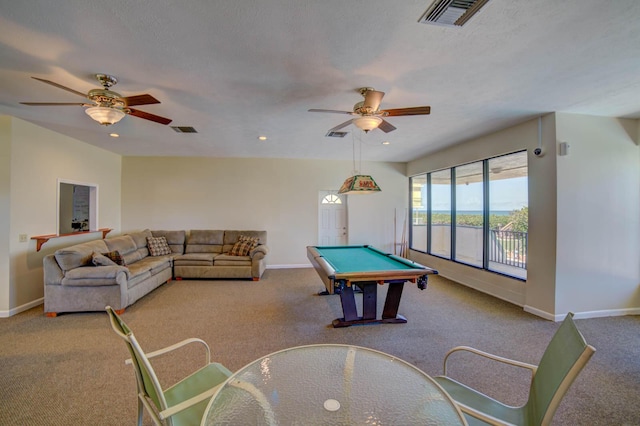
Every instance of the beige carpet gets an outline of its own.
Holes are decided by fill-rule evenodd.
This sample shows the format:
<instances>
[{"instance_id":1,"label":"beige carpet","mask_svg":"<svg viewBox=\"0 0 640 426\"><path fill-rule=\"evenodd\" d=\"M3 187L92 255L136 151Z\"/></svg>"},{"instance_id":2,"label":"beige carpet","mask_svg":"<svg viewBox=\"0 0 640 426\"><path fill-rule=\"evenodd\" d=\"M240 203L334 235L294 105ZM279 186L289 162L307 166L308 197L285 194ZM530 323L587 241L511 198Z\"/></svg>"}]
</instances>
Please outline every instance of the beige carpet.
<instances>
[{"instance_id":1,"label":"beige carpet","mask_svg":"<svg viewBox=\"0 0 640 426\"><path fill-rule=\"evenodd\" d=\"M343 343L370 347L403 358L432 375L440 374L442 358L450 347L464 344L536 364L558 325L526 313L520 308L474 291L440 277L430 277L428 290L420 291L413 285L406 285L399 312L408 318L408 324L369 325L335 329L330 326L332 320L341 316L339 296L317 296L323 285L313 269L267 270L262 281L171 281L127 309L123 316L147 352L166 346L187 337L200 337L210 344L215 358L233 371L261 356L287 347L317 343ZM41 306L0 321L0 425L118 425L135 424L136 406L134 377L130 367L123 364L128 353L124 345L113 333L104 312L67 314L54 318L45 318ZM575 321L588 342L597 348L597 352L567 394L554 419L554 425L640 425L640 316L628 316ZM453 371L471 384L511 403L521 403L526 396L527 378L522 372L510 370L493 373L481 363ZM180 359L166 358L155 364L162 382L168 385L197 366L203 359L198 351L184 350ZM380 286L378 298L383 299L386 287ZM147 416L144 424L151 424Z\"/></svg>"}]
</instances>

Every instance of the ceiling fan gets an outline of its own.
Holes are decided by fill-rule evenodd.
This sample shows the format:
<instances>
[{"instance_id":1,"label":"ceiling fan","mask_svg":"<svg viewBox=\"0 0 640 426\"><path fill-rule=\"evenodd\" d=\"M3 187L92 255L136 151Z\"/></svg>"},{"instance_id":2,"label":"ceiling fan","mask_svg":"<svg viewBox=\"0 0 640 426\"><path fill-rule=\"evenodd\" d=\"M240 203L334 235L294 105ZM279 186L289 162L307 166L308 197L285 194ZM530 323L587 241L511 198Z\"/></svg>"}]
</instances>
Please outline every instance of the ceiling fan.
<instances>
[{"instance_id":1,"label":"ceiling fan","mask_svg":"<svg viewBox=\"0 0 640 426\"><path fill-rule=\"evenodd\" d=\"M364 97L364 100L359 102L354 105L353 112L335 110L319 109L308 109L309 112L337 113L358 116L339 125L329 130L329 132L333 132L343 128L353 123L355 125L366 133L377 128L386 133L393 131L397 128L381 117L396 116L421 115L426 115L430 114L430 106L425 106L380 110L378 109L385 93L376 90L370 87L363 87L356 90Z\"/></svg>"},{"instance_id":2,"label":"ceiling fan","mask_svg":"<svg viewBox=\"0 0 640 426\"><path fill-rule=\"evenodd\" d=\"M115 77L105 74L96 74L95 77L101 84L104 88L92 89L86 94L45 79L35 77L31 77L34 79L80 96L89 100L91 103L83 102L76 103L50 102L21 102L21 104L35 106L79 106L88 107L85 111L91 118L103 125L109 125L119 122L126 114L166 125L173 120L132 108L131 106L154 104L161 103L157 99L150 95L146 94L124 97L109 89L118 82Z\"/></svg>"}]
</instances>

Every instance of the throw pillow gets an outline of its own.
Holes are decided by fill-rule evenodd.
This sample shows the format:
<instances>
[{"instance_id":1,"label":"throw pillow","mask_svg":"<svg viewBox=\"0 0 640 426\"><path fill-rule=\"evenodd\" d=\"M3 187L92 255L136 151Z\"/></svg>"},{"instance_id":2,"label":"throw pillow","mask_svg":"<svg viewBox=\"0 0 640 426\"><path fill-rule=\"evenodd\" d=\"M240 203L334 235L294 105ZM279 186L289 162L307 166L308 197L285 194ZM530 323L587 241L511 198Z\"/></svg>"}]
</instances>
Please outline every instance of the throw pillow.
<instances>
[{"instance_id":1,"label":"throw pillow","mask_svg":"<svg viewBox=\"0 0 640 426\"><path fill-rule=\"evenodd\" d=\"M160 237L147 237L147 246L149 250L151 256L159 256L168 255L172 253L172 252L168 244L165 235Z\"/></svg>"},{"instance_id":2,"label":"throw pillow","mask_svg":"<svg viewBox=\"0 0 640 426\"><path fill-rule=\"evenodd\" d=\"M101 253L108 258L112 261L116 263L117 265L126 266L126 263L124 259L120 254L119 251L115 250L115 251L108 252L106 253Z\"/></svg>"},{"instance_id":3,"label":"throw pillow","mask_svg":"<svg viewBox=\"0 0 640 426\"><path fill-rule=\"evenodd\" d=\"M96 252L93 252L92 257L92 264L95 266L109 266L116 265L116 263L106 256Z\"/></svg>"},{"instance_id":4,"label":"throw pillow","mask_svg":"<svg viewBox=\"0 0 640 426\"><path fill-rule=\"evenodd\" d=\"M164 256L171 253L171 249L167 241L167 237L147 237L147 247L151 256Z\"/></svg>"},{"instance_id":5,"label":"throw pillow","mask_svg":"<svg viewBox=\"0 0 640 426\"><path fill-rule=\"evenodd\" d=\"M241 235L230 251L228 255L237 256L247 256L251 251L254 248L258 245L258 237L250 237Z\"/></svg>"}]
</instances>

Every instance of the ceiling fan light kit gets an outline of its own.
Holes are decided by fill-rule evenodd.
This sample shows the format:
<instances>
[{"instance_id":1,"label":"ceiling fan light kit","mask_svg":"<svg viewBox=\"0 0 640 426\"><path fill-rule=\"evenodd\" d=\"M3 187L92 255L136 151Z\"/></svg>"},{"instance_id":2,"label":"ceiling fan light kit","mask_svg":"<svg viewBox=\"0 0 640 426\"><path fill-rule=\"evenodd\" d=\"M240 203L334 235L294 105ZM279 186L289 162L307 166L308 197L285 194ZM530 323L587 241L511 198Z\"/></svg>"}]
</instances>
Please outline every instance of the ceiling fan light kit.
<instances>
[{"instance_id":1,"label":"ceiling fan light kit","mask_svg":"<svg viewBox=\"0 0 640 426\"><path fill-rule=\"evenodd\" d=\"M353 120L353 122L357 127L365 132L365 133L377 128L382 123L382 119L380 117L372 116L364 116Z\"/></svg>"},{"instance_id":2,"label":"ceiling fan light kit","mask_svg":"<svg viewBox=\"0 0 640 426\"><path fill-rule=\"evenodd\" d=\"M126 114L122 111L118 109L107 107L99 107L91 107L86 109L85 112L88 115L94 120L101 124L106 126L114 124L120 121Z\"/></svg>"}]
</instances>

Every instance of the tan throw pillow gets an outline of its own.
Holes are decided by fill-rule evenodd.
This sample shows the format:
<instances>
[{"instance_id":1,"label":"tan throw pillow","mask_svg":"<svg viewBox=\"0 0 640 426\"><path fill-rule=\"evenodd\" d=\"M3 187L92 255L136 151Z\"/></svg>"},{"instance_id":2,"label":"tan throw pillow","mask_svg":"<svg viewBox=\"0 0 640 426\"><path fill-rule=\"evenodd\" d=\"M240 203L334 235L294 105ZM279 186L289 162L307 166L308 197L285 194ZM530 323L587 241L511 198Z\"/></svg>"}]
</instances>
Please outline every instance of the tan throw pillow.
<instances>
[{"instance_id":1,"label":"tan throw pillow","mask_svg":"<svg viewBox=\"0 0 640 426\"><path fill-rule=\"evenodd\" d=\"M168 255L172 253L170 248L167 242L166 237L163 236L159 237L147 237L147 246L151 256L159 256Z\"/></svg>"},{"instance_id":2,"label":"tan throw pillow","mask_svg":"<svg viewBox=\"0 0 640 426\"><path fill-rule=\"evenodd\" d=\"M254 248L258 245L259 237L250 237L241 235L230 251L228 255L237 256L247 256L251 251Z\"/></svg>"}]
</instances>

